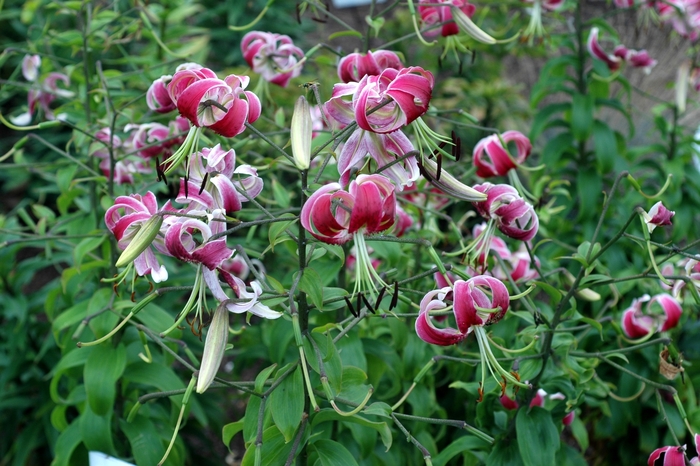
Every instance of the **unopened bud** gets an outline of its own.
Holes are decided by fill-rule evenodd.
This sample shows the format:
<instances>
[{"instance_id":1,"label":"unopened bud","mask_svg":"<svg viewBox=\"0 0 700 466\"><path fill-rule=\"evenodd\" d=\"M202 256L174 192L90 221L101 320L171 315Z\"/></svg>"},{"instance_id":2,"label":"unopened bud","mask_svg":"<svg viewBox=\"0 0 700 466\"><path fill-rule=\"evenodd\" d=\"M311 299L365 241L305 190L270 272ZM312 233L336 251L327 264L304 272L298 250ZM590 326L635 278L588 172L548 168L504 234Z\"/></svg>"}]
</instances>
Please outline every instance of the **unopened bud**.
<instances>
[{"instance_id":1,"label":"unopened bud","mask_svg":"<svg viewBox=\"0 0 700 466\"><path fill-rule=\"evenodd\" d=\"M457 6L450 7L453 19L458 26L460 30L464 32L479 42L490 45L495 44L499 41L489 35L481 29Z\"/></svg>"},{"instance_id":2,"label":"unopened bud","mask_svg":"<svg viewBox=\"0 0 700 466\"><path fill-rule=\"evenodd\" d=\"M122 267L127 265L134 261L139 255L149 247L157 235L163 222L163 218L162 215L155 215L143 224L130 243L120 256L116 263L116 267Z\"/></svg>"},{"instance_id":3,"label":"unopened bud","mask_svg":"<svg viewBox=\"0 0 700 466\"><path fill-rule=\"evenodd\" d=\"M295 104L294 110L291 121L291 146L295 164L301 171L309 168L311 152L312 128L312 119L309 104L304 96L300 96Z\"/></svg>"},{"instance_id":4,"label":"unopened bud","mask_svg":"<svg viewBox=\"0 0 700 466\"><path fill-rule=\"evenodd\" d=\"M227 341L228 333L228 311L225 304L221 303L216 309L206 337L200 369L197 379L196 392L203 393L212 383L222 361Z\"/></svg>"},{"instance_id":5,"label":"unopened bud","mask_svg":"<svg viewBox=\"0 0 700 466\"><path fill-rule=\"evenodd\" d=\"M685 112L686 105L688 84L690 68L690 63L686 61L677 69L677 77L675 85L676 97L676 107L679 115Z\"/></svg>"}]
</instances>

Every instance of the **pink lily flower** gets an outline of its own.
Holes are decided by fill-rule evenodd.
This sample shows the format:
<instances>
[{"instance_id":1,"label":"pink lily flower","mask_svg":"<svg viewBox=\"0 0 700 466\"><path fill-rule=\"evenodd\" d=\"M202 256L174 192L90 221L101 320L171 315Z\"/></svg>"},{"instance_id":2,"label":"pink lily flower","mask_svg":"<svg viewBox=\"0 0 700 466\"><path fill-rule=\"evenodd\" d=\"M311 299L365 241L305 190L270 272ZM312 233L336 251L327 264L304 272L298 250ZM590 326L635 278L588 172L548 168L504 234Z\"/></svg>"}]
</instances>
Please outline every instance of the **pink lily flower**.
<instances>
[{"instance_id":1,"label":"pink lily flower","mask_svg":"<svg viewBox=\"0 0 700 466\"><path fill-rule=\"evenodd\" d=\"M433 37L439 34L443 37L459 34L459 27L453 20L452 12L450 7L455 7L460 9L466 15L471 18L475 11L476 7L465 0L420 0L418 9L423 25L429 27L442 23L444 23L441 28L434 28L424 32L425 37ZM426 4L445 4L445 6L429 6Z\"/></svg>"},{"instance_id":2,"label":"pink lily flower","mask_svg":"<svg viewBox=\"0 0 700 466\"><path fill-rule=\"evenodd\" d=\"M344 143L339 153L337 166L340 177L340 183L345 186L350 182L350 177L354 169L360 169L365 163L365 159L368 154L377 164L377 169L380 169L399 158L414 150L414 146L402 130L397 130L389 134L380 134L357 128ZM416 156L409 156L399 163L393 163L388 169L383 170L383 174L394 182L399 191L419 178L420 172L418 168Z\"/></svg>"},{"instance_id":3,"label":"pink lily flower","mask_svg":"<svg viewBox=\"0 0 700 466\"><path fill-rule=\"evenodd\" d=\"M640 338L649 335L650 333L667 331L677 326L682 313L682 308L679 302L669 294L662 293L652 297L646 295L634 300L629 308L624 311L622 318L622 329L629 338ZM663 315L658 312L653 304L658 304L663 312ZM642 308L643 303L647 303L643 313Z\"/></svg>"},{"instance_id":4,"label":"pink lily flower","mask_svg":"<svg viewBox=\"0 0 700 466\"><path fill-rule=\"evenodd\" d=\"M499 401L504 408L508 410L515 410L519 408L519 404L514 398L510 398L507 394L504 393L499 399Z\"/></svg>"},{"instance_id":5,"label":"pink lily flower","mask_svg":"<svg viewBox=\"0 0 700 466\"><path fill-rule=\"evenodd\" d=\"M643 216L649 232L651 234L657 226L665 226L672 225L671 219L676 213L667 209L660 200L652 206L648 213L644 212Z\"/></svg>"},{"instance_id":6,"label":"pink lily flower","mask_svg":"<svg viewBox=\"0 0 700 466\"><path fill-rule=\"evenodd\" d=\"M340 183L331 183L320 188L308 199L302 208L300 218L302 226L314 237L328 244L344 244L352 238L354 240L356 261L355 271L356 277L353 295L367 291L374 298L378 293L377 286L388 287L374 268L365 241L365 235L384 231L394 225L396 218L396 205L395 188L389 179L381 175L360 175L351 182L348 191L342 191Z\"/></svg>"},{"instance_id":7,"label":"pink lily flower","mask_svg":"<svg viewBox=\"0 0 700 466\"><path fill-rule=\"evenodd\" d=\"M39 90L34 88L29 90L27 99L28 111L24 113L11 118L12 123L19 126L26 126L31 122L32 118L38 107L42 109L46 120L55 120L62 115L56 116L50 106L57 96L68 98L72 97L74 93L58 86L59 81L66 86L70 86L70 80L68 76L63 73L52 72L41 82ZM27 64L27 73L32 78L35 71L31 65Z\"/></svg>"},{"instance_id":8,"label":"pink lily flower","mask_svg":"<svg viewBox=\"0 0 700 466\"><path fill-rule=\"evenodd\" d=\"M662 466L685 466L686 462L685 458L686 446L684 445L680 447L676 446L665 446L657 449L652 452L648 459L648 466L653 466L657 464L662 464ZM700 434L695 434L694 437L696 452L700 453ZM690 460L690 465L696 465L700 464L700 458L696 456ZM658 463L657 460L660 460L663 456L663 463Z\"/></svg>"},{"instance_id":9,"label":"pink lily flower","mask_svg":"<svg viewBox=\"0 0 700 466\"><path fill-rule=\"evenodd\" d=\"M331 99L325 103L325 112L344 126L355 120L361 129L377 133L390 133L408 125L427 111L432 93L434 82L433 74L419 67L412 67L399 70L387 68L378 75L366 75L357 83L335 84ZM368 116L367 112L383 104L383 106ZM343 99L352 96L351 100Z\"/></svg>"},{"instance_id":10,"label":"pink lily flower","mask_svg":"<svg viewBox=\"0 0 700 466\"><path fill-rule=\"evenodd\" d=\"M141 125L127 124L124 129L125 132L133 132L127 144L131 146L137 153L137 154L145 159L153 158L165 154L168 156L167 152L170 147L175 144L175 140L169 140L171 133L171 129L159 123L146 123Z\"/></svg>"},{"instance_id":11,"label":"pink lily flower","mask_svg":"<svg viewBox=\"0 0 700 466\"><path fill-rule=\"evenodd\" d=\"M628 49L623 45L618 45L614 50L613 54L623 60L631 66L637 68L642 68L645 74L649 74L651 70L657 63L657 61L651 58L646 50L636 51L637 50Z\"/></svg>"},{"instance_id":12,"label":"pink lily flower","mask_svg":"<svg viewBox=\"0 0 700 466\"><path fill-rule=\"evenodd\" d=\"M105 212L105 223L108 228L115 236L119 249L124 250L131 242L142 227L159 211L155 195L149 191L143 196L136 194L117 197L114 205ZM154 282L158 283L168 279L168 273L164 266L159 263L152 249L148 246L133 262L139 277L150 274ZM161 239L157 237L151 245L160 252L167 254ZM166 204L162 210L170 210L170 205Z\"/></svg>"},{"instance_id":13,"label":"pink lily flower","mask_svg":"<svg viewBox=\"0 0 700 466\"><path fill-rule=\"evenodd\" d=\"M303 51L294 45L291 39L286 35L257 31L253 31L246 34L241 41L241 49L244 58L251 68L265 80L285 88L292 78L299 76L304 56Z\"/></svg>"},{"instance_id":14,"label":"pink lily flower","mask_svg":"<svg viewBox=\"0 0 700 466\"><path fill-rule=\"evenodd\" d=\"M484 193L487 197L486 201L472 202L479 214L486 219L494 219L499 230L506 235L512 238L524 241L529 241L536 235L539 224L538 218L531 204L522 199L515 188L504 184L494 185L490 183L486 183L473 187L476 191Z\"/></svg>"},{"instance_id":15,"label":"pink lily flower","mask_svg":"<svg viewBox=\"0 0 700 466\"><path fill-rule=\"evenodd\" d=\"M218 144L212 148L205 148L200 152L195 153L190 159L189 168L189 178L180 178L180 190L176 200L183 203L188 203L196 208L204 208L210 211L219 209L229 214L241 210L241 202L248 202L248 197L243 193L247 193L250 198L256 198L263 190L263 180L257 176L256 169L248 165L235 166L236 157L233 148L225 152Z\"/></svg>"},{"instance_id":16,"label":"pink lily flower","mask_svg":"<svg viewBox=\"0 0 700 466\"><path fill-rule=\"evenodd\" d=\"M625 9L633 7L635 4L635 0L614 0L614 3L616 7Z\"/></svg>"},{"instance_id":17,"label":"pink lily flower","mask_svg":"<svg viewBox=\"0 0 700 466\"><path fill-rule=\"evenodd\" d=\"M146 165L140 161L131 160L127 158L115 161L113 181L118 185L134 183L134 173L151 173L151 169ZM100 159L99 168L106 177L111 177L110 155L108 147L101 143L97 142L91 145L91 155ZM124 145L119 137L111 134L110 128L104 128L95 133L96 139L105 143L111 143L113 152L119 151Z\"/></svg>"},{"instance_id":18,"label":"pink lily flower","mask_svg":"<svg viewBox=\"0 0 700 466\"><path fill-rule=\"evenodd\" d=\"M208 224L198 219L187 217L174 217L169 225L165 234L165 246L168 252L174 257L185 262L203 264L210 270L215 270L225 260L232 256L233 251L226 246L226 237L221 237L215 240L209 241L210 237L225 230L226 224L223 220L223 213L218 209L209 214L199 211L191 211L192 214L200 213L204 216L208 216L211 220ZM195 239L194 234L197 230L201 236L201 241Z\"/></svg>"},{"instance_id":19,"label":"pink lily flower","mask_svg":"<svg viewBox=\"0 0 700 466\"><path fill-rule=\"evenodd\" d=\"M225 137L233 137L243 132L247 123L253 123L261 115L261 106L258 97L250 91L244 91L251 79L246 76L229 75L223 80L218 79L212 71L207 68L182 70L177 72L168 86L171 98L176 104L181 115L189 120L195 127L208 127Z\"/></svg>"},{"instance_id":20,"label":"pink lily flower","mask_svg":"<svg viewBox=\"0 0 700 466\"><path fill-rule=\"evenodd\" d=\"M395 52L384 50L379 50L374 52L368 51L367 54L356 53L352 53L342 58L338 64L338 76L342 82L347 83L354 82L358 82L367 75L373 76L381 74L381 72L388 68L399 70L404 68L398 56Z\"/></svg>"},{"instance_id":21,"label":"pink lily flower","mask_svg":"<svg viewBox=\"0 0 700 466\"><path fill-rule=\"evenodd\" d=\"M22 73L25 79L30 82L35 82L38 78L41 65L41 57L38 55L26 55L23 59L21 67L22 69Z\"/></svg>"},{"instance_id":22,"label":"pink lily flower","mask_svg":"<svg viewBox=\"0 0 700 466\"><path fill-rule=\"evenodd\" d=\"M483 178L487 178L495 176L504 176L511 170L522 164L530 154L532 146L528 138L518 131L507 131L500 136L496 135L489 136L479 141L475 147L473 153L473 162L477 169L476 174ZM517 150L517 155L514 159L505 146L510 142L514 142Z\"/></svg>"},{"instance_id":23,"label":"pink lily flower","mask_svg":"<svg viewBox=\"0 0 700 466\"><path fill-rule=\"evenodd\" d=\"M176 105L173 101L168 91L167 85L173 77L169 75L165 75L153 81L146 94L146 100L148 108L159 113L167 113L175 109Z\"/></svg>"},{"instance_id":24,"label":"pink lily flower","mask_svg":"<svg viewBox=\"0 0 700 466\"><path fill-rule=\"evenodd\" d=\"M482 376L479 402L483 396L483 388L487 371L492 374L499 384L506 389L500 378L517 386L531 388L528 384L522 383L510 372L505 370L496 359L490 348L484 326L495 324L504 317L509 307L510 296L504 284L494 277L480 275L467 280L456 280L452 285L428 292L420 302L420 312L415 324L416 334L427 343L443 346L449 346L459 343L471 333L475 334L479 347L482 363ZM457 328L449 327L435 327L431 313L448 309L450 300Z\"/></svg>"},{"instance_id":25,"label":"pink lily flower","mask_svg":"<svg viewBox=\"0 0 700 466\"><path fill-rule=\"evenodd\" d=\"M692 41L696 41L699 35L698 29L700 28L700 6L696 1L690 0L670 0L662 2L655 2L655 5L662 21L670 22L678 34Z\"/></svg>"},{"instance_id":26,"label":"pink lily flower","mask_svg":"<svg viewBox=\"0 0 700 466\"><path fill-rule=\"evenodd\" d=\"M607 65L610 71L615 71L619 68L621 60L619 56L608 54L603 50L598 41L599 28L593 27L590 32L587 43L587 47L590 54L595 58L604 61Z\"/></svg>"},{"instance_id":27,"label":"pink lily flower","mask_svg":"<svg viewBox=\"0 0 700 466\"><path fill-rule=\"evenodd\" d=\"M394 187L390 180L383 175L359 175L356 180L352 181L347 192L341 189L340 183L330 183L317 190L307 201L302 208L300 219L303 227L316 238L328 244L343 244L347 242L356 234L371 234L386 230L394 224L396 215L396 200Z\"/></svg>"}]
</instances>

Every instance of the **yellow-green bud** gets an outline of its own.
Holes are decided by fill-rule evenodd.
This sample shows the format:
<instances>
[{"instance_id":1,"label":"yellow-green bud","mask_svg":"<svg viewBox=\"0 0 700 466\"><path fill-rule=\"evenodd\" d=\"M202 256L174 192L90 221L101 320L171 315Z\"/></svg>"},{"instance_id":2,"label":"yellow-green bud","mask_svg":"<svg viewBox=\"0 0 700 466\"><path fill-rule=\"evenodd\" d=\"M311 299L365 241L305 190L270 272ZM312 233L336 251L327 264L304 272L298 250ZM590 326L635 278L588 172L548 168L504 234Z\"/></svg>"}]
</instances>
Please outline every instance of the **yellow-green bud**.
<instances>
[{"instance_id":1,"label":"yellow-green bud","mask_svg":"<svg viewBox=\"0 0 700 466\"><path fill-rule=\"evenodd\" d=\"M200 369L197 379L196 392L203 393L212 383L222 361L227 341L229 325L227 306L222 302L216 309L206 337Z\"/></svg>"},{"instance_id":2,"label":"yellow-green bud","mask_svg":"<svg viewBox=\"0 0 700 466\"><path fill-rule=\"evenodd\" d=\"M157 235L163 222L163 218L162 215L155 215L143 224L133 239L127 247L122 253L116 263L116 267L122 267L127 265L134 261L139 255L149 247Z\"/></svg>"},{"instance_id":3,"label":"yellow-green bud","mask_svg":"<svg viewBox=\"0 0 700 466\"><path fill-rule=\"evenodd\" d=\"M291 121L291 146L295 164L301 171L309 168L311 152L312 128L312 119L309 104L304 96L300 96L295 104L294 110Z\"/></svg>"}]
</instances>

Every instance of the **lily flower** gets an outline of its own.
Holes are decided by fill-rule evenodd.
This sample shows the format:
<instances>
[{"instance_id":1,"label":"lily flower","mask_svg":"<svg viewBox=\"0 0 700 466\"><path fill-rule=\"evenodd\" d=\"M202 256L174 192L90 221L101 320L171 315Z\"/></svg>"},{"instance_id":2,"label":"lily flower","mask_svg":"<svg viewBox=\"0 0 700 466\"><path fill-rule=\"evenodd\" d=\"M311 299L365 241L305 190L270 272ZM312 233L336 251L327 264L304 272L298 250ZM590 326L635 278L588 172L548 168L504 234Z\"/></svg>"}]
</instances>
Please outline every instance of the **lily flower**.
<instances>
[{"instance_id":1,"label":"lily flower","mask_svg":"<svg viewBox=\"0 0 700 466\"><path fill-rule=\"evenodd\" d=\"M289 36L273 33L257 31L253 31L246 34L241 41L241 49L244 58L253 71L261 75L264 80L282 87L286 87L291 79L298 76L301 72L301 66L303 62L304 54L302 50L295 46Z\"/></svg>"},{"instance_id":2,"label":"lily flower","mask_svg":"<svg viewBox=\"0 0 700 466\"><path fill-rule=\"evenodd\" d=\"M356 121L359 128L376 133L391 133L409 124L426 112L431 98L434 81L433 74L419 67L411 67L398 70L388 67L378 75L366 75L358 82L335 84L331 98L325 105L326 113L343 125Z\"/></svg>"},{"instance_id":3,"label":"lily flower","mask_svg":"<svg viewBox=\"0 0 700 466\"><path fill-rule=\"evenodd\" d=\"M115 236L119 249L125 250L136 237L140 231L159 211L155 195L149 191L143 196L136 194L117 197L114 205L105 212L105 223L108 228ZM168 279L168 273L164 266L159 263L151 247L146 247L143 251L134 261L134 265L139 276L150 275L154 282L158 283ZM158 252L167 253L161 238L157 236L151 244ZM171 207L167 204L162 210L167 210Z\"/></svg>"},{"instance_id":4,"label":"lily flower","mask_svg":"<svg viewBox=\"0 0 700 466\"><path fill-rule=\"evenodd\" d=\"M428 343L443 346L449 346L459 343L471 333L475 334L479 347L482 365L482 375L479 402L483 396L483 389L487 370L505 390L505 383L501 379L520 387L529 388L529 385L520 382L517 377L503 368L492 353L484 327L497 323L505 316L509 307L510 296L504 284L494 277L480 275L467 280L457 280L450 286L428 292L420 302L420 312L415 324L416 332L419 337ZM458 328L435 326L431 313L452 310Z\"/></svg>"},{"instance_id":5,"label":"lily flower","mask_svg":"<svg viewBox=\"0 0 700 466\"><path fill-rule=\"evenodd\" d=\"M340 183L331 183L322 187L310 196L302 208L300 219L302 226L317 239L328 244L344 244L353 238L356 249L357 264L355 289L353 294L367 290L373 295L377 294L376 282L381 286L387 286L374 269L365 242L365 236L387 230L396 222L396 199L394 186L389 179L381 175L360 175L351 182L348 191L342 191Z\"/></svg>"},{"instance_id":6,"label":"lily flower","mask_svg":"<svg viewBox=\"0 0 700 466\"><path fill-rule=\"evenodd\" d=\"M22 69L22 73L25 79L30 82L35 82L38 78L41 65L41 57L38 55L26 55L23 59L21 67Z\"/></svg>"},{"instance_id":7,"label":"lily flower","mask_svg":"<svg viewBox=\"0 0 700 466\"><path fill-rule=\"evenodd\" d=\"M256 197L263 191L263 180L257 176L256 169L248 165L241 165L236 168L236 157L234 149L224 151L218 144L212 148L205 148L200 152L193 154L189 162L189 177L180 179L180 190L176 199L178 202L187 203L195 209L202 208L211 211L219 209L229 214L240 210L243 202Z\"/></svg>"},{"instance_id":8,"label":"lily flower","mask_svg":"<svg viewBox=\"0 0 700 466\"><path fill-rule=\"evenodd\" d=\"M251 78L245 76L229 75L223 80L216 78L210 70L204 68L200 70L185 70L177 72L168 86L171 98L176 104L181 115L186 118L196 127L208 127L224 137L233 137L243 132L247 123L253 123L260 116L261 108L259 100L255 94L245 90Z\"/></svg>"},{"instance_id":9,"label":"lily flower","mask_svg":"<svg viewBox=\"0 0 700 466\"><path fill-rule=\"evenodd\" d=\"M653 296L645 295L633 301L630 307L623 312L622 321L622 329L629 338L641 338L656 332L662 332L667 331L677 326L682 312L682 308L679 302L669 294L664 293ZM642 307L645 302L647 304L643 312ZM660 306L662 314L657 311ZM658 307L653 306L658 303Z\"/></svg>"},{"instance_id":10,"label":"lily flower","mask_svg":"<svg viewBox=\"0 0 700 466\"><path fill-rule=\"evenodd\" d=\"M66 86L70 86L70 78L65 74L52 72L39 84L38 88L33 88L29 90L27 100L28 111L19 115L10 118L13 124L20 126L26 126L31 122L32 118L38 107L43 111L46 120L57 120L61 115L56 116L49 105L58 97L71 98L74 94L73 92L59 87L59 82ZM30 77L36 80L38 73L38 66L34 58L30 57L24 59L27 61L26 66L23 61L23 74Z\"/></svg>"},{"instance_id":11,"label":"lily flower","mask_svg":"<svg viewBox=\"0 0 700 466\"><path fill-rule=\"evenodd\" d=\"M522 164L530 154L532 146L528 138L518 131L508 131L500 135L491 135L479 141L475 147L473 153L473 163L477 169L476 174L483 178L487 178L497 176L504 176L511 170ZM517 150L517 155L514 159L509 152L506 145L510 142L514 142Z\"/></svg>"},{"instance_id":12,"label":"lily flower","mask_svg":"<svg viewBox=\"0 0 700 466\"><path fill-rule=\"evenodd\" d=\"M113 154L121 149L125 145L117 135L112 135L109 127L100 130L95 134L95 138L100 142L91 143L90 152L91 155L100 159L99 168L106 177L111 177L117 185L134 183L134 179L133 175L136 173L150 173L151 169L140 161L136 161L125 158L115 161L114 166L114 174L112 178L111 172L110 155L109 148L104 143L112 145Z\"/></svg>"},{"instance_id":13,"label":"lily flower","mask_svg":"<svg viewBox=\"0 0 700 466\"><path fill-rule=\"evenodd\" d=\"M533 38L541 38L545 33L542 21L542 11L543 9L551 11L555 11L561 8L564 4L564 0L523 0L528 4L532 5L530 12L531 18L528 26L523 33L523 37L532 39Z\"/></svg>"},{"instance_id":14,"label":"lily flower","mask_svg":"<svg viewBox=\"0 0 700 466\"><path fill-rule=\"evenodd\" d=\"M450 7L454 7L459 9L469 17L473 17L476 7L465 0L439 0L435 1L429 0L419 0L418 11L420 15L423 26L432 28L422 33L426 37L434 37L439 34L443 37L447 37L452 35L456 35L460 32L458 26L453 19L452 11ZM432 27L441 23L442 27ZM445 6L434 6L437 4L445 4Z\"/></svg>"},{"instance_id":15,"label":"lily flower","mask_svg":"<svg viewBox=\"0 0 700 466\"><path fill-rule=\"evenodd\" d=\"M652 233L657 226L665 226L672 225L671 219L676 213L667 209L660 200L659 202L653 205L649 212L643 212L643 218L650 234Z\"/></svg>"},{"instance_id":16,"label":"lily flower","mask_svg":"<svg viewBox=\"0 0 700 466\"><path fill-rule=\"evenodd\" d=\"M613 54L608 54L603 50L598 41L599 28L593 27L590 32L587 43L587 48L592 57L604 61L607 65L610 71L615 71L620 67L621 58Z\"/></svg>"},{"instance_id":17,"label":"lily flower","mask_svg":"<svg viewBox=\"0 0 700 466\"><path fill-rule=\"evenodd\" d=\"M623 60L632 67L638 68L642 68L645 74L649 74L651 70L657 63L657 61L651 58L646 50L636 51L637 50L628 49L623 45L618 45L614 50L613 54Z\"/></svg>"},{"instance_id":18,"label":"lily flower","mask_svg":"<svg viewBox=\"0 0 700 466\"><path fill-rule=\"evenodd\" d=\"M524 241L529 241L536 235L539 225L538 218L531 204L522 199L515 188L504 184L494 185L490 183L485 183L474 187L474 189L487 195L487 200L472 203L479 214L486 219L493 219L498 229L506 235L512 238Z\"/></svg>"},{"instance_id":19,"label":"lily flower","mask_svg":"<svg viewBox=\"0 0 700 466\"><path fill-rule=\"evenodd\" d=\"M372 76L381 74L381 72L388 68L399 70L404 68L403 64L395 52L384 50L380 50L373 52L369 51L365 54L357 53L352 53L342 58L338 64L338 76L343 83L358 82L368 75Z\"/></svg>"},{"instance_id":20,"label":"lily flower","mask_svg":"<svg viewBox=\"0 0 700 466\"><path fill-rule=\"evenodd\" d=\"M175 109L176 105L173 101L167 89L168 84L173 77L169 75L165 75L153 81L146 93L146 100L148 108L159 113L167 113Z\"/></svg>"},{"instance_id":21,"label":"lily flower","mask_svg":"<svg viewBox=\"0 0 700 466\"><path fill-rule=\"evenodd\" d=\"M350 181L351 174L365 165L366 156L368 155L377 163L377 169L394 182L397 190L401 191L403 187L411 184L418 179L420 173L415 155L405 156L414 150L414 147L403 131L397 130L389 134L380 134L357 128L343 144L338 157L337 167L340 175L340 183L345 187ZM402 161L397 163L395 159L403 157Z\"/></svg>"},{"instance_id":22,"label":"lily flower","mask_svg":"<svg viewBox=\"0 0 700 466\"><path fill-rule=\"evenodd\" d=\"M685 454L686 450L686 444L680 447L676 446L664 446L653 451L648 458L648 466L653 466L660 464L663 466L685 466L686 464ZM700 455L700 434L694 434L694 441L696 450ZM690 465L696 465L700 464L700 460L697 455L690 460ZM663 462L661 463L657 462L663 457Z\"/></svg>"}]
</instances>

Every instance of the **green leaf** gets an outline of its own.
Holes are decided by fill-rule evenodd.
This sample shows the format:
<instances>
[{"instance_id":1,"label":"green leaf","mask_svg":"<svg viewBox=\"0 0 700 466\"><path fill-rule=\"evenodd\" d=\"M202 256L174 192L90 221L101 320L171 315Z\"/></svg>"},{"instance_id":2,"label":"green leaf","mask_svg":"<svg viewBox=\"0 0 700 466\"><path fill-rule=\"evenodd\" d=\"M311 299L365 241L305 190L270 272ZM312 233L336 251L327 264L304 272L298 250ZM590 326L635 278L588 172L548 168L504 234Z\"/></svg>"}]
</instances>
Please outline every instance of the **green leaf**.
<instances>
[{"instance_id":1,"label":"green leaf","mask_svg":"<svg viewBox=\"0 0 700 466\"><path fill-rule=\"evenodd\" d=\"M373 429L380 435L382 442L388 451L392 445L393 439L391 431L386 422L377 422L371 421L359 415L349 416L343 416L334 411L333 409L325 408L314 415L312 421L312 428L322 423L332 421L337 421L345 423L349 422ZM364 413L369 414L365 411Z\"/></svg>"},{"instance_id":2,"label":"green leaf","mask_svg":"<svg viewBox=\"0 0 700 466\"><path fill-rule=\"evenodd\" d=\"M239 421L235 422L224 425L222 432L222 440L229 450L230 452L230 443L234 436L238 433L242 431L244 426L244 419Z\"/></svg>"},{"instance_id":3,"label":"green leaf","mask_svg":"<svg viewBox=\"0 0 700 466\"><path fill-rule=\"evenodd\" d=\"M534 142L547 127L548 122L553 115L566 111L570 108L570 103L555 103L546 106L537 113L532 123L529 135L529 139Z\"/></svg>"},{"instance_id":4,"label":"green leaf","mask_svg":"<svg viewBox=\"0 0 700 466\"><path fill-rule=\"evenodd\" d=\"M492 450L485 463L490 466L519 466L523 465L523 460L520 455L518 449L518 445L508 439L505 439L495 445Z\"/></svg>"},{"instance_id":5,"label":"green leaf","mask_svg":"<svg viewBox=\"0 0 700 466\"><path fill-rule=\"evenodd\" d=\"M308 267L303 270L303 274L299 283L299 288L307 294L314 306L318 309L322 309L323 305L323 290L321 278L317 272L311 268ZM295 274L295 280L297 275Z\"/></svg>"},{"instance_id":6,"label":"green leaf","mask_svg":"<svg viewBox=\"0 0 700 466\"><path fill-rule=\"evenodd\" d=\"M577 176L577 185L580 208L577 219L578 221L592 218L596 216L602 203L600 199L602 195L602 179L591 166L578 169Z\"/></svg>"},{"instance_id":7,"label":"green leaf","mask_svg":"<svg viewBox=\"0 0 700 466\"><path fill-rule=\"evenodd\" d=\"M84 367L84 375L85 387L89 406L96 415L104 416L113 411L116 394L116 382L123 372L126 365L126 350L124 344L119 344L115 349L110 342L105 342L95 347L89 356Z\"/></svg>"},{"instance_id":8,"label":"green leaf","mask_svg":"<svg viewBox=\"0 0 700 466\"><path fill-rule=\"evenodd\" d=\"M263 431L263 441L261 453L262 462L260 466L275 466L284 465L289 454L293 446L292 442L286 442L282 434L276 426L272 425ZM255 466L255 445L251 444L246 451L240 466Z\"/></svg>"},{"instance_id":9,"label":"green leaf","mask_svg":"<svg viewBox=\"0 0 700 466\"><path fill-rule=\"evenodd\" d=\"M105 416L101 416L93 412L88 405L79 418L79 421L83 442L88 450L103 452L113 456L117 454L112 440L113 436L111 430L112 410Z\"/></svg>"},{"instance_id":10,"label":"green leaf","mask_svg":"<svg viewBox=\"0 0 700 466\"><path fill-rule=\"evenodd\" d=\"M77 245L75 247L73 251L74 266L79 270L83 260L84 256L88 253L99 247L106 238L106 236L105 235L95 238L87 238L83 240Z\"/></svg>"},{"instance_id":11,"label":"green leaf","mask_svg":"<svg viewBox=\"0 0 700 466\"><path fill-rule=\"evenodd\" d=\"M58 437L55 444L53 453L54 458L50 466L67 466L72 463L70 461L73 452L81 442L82 438L80 425L80 421L78 418L64 430Z\"/></svg>"},{"instance_id":12,"label":"green leaf","mask_svg":"<svg viewBox=\"0 0 700 466\"><path fill-rule=\"evenodd\" d=\"M285 378L280 384L271 394L269 400L269 407L274 421L279 430L283 435L286 442L290 442L293 438L295 432L301 423L304 407L304 385L301 367L297 367L293 373Z\"/></svg>"},{"instance_id":13,"label":"green leaf","mask_svg":"<svg viewBox=\"0 0 700 466\"><path fill-rule=\"evenodd\" d=\"M593 125L594 97L577 93L573 95L571 123L571 131L577 141L581 142L585 142L590 135Z\"/></svg>"},{"instance_id":14,"label":"green leaf","mask_svg":"<svg viewBox=\"0 0 700 466\"><path fill-rule=\"evenodd\" d=\"M255 380L255 392L262 394L265 382L266 382L270 375L274 370L277 366L277 364L272 364L272 365L262 370L257 376Z\"/></svg>"},{"instance_id":15,"label":"green leaf","mask_svg":"<svg viewBox=\"0 0 700 466\"><path fill-rule=\"evenodd\" d=\"M571 132L567 131L559 134L548 140L542 152L542 163L543 163L549 166L554 166L565 152L573 147L574 138Z\"/></svg>"},{"instance_id":16,"label":"green leaf","mask_svg":"<svg viewBox=\"0 0 700 466\"><path fill-rule=\"evenodd\" d=\"M246 446L252 443L256 436L261 402L261 398L255 396L251 396L246 407L245 415L243 421L243 435ZM275 427L276 432L280 431Z\"/></svg>"},{"instance_id":17,"label":"green leaf","mask_svg":"<svg viewBox=\"0 0 700 466\"><path fill-rule=\"evenodd\" d=\"M291 240L291 238L283 234L286 229L297 221L293 214L289 213L285 213L278 218L290 218L290 221L283 221L272 223L269 228L268 233L268 237L270 246L268 246L269 249L274 250L274 245L287 240ZM286 236L286 239L281 238L281 236Z\"/></svg>"},{"instance_id":18,"label":"green leaf","mask_svg":"<svg viewBox=\"0 0 700 466\"><path fill-rule=\"evenodd\" d=\"M522 407L518 412L516 418L516 427L518 448L523 462L526 466L555 466L555 456L560 447L559 433L551 418L550 412L538 407Z\"/></svg>"},{"instance_id":19,"label":"green leaf","mask_svg":"<svg viewBox=\"0 0 700 466\"><path fill-rule=\"evenodd\" d=\"M137 415L130 423L120 418L119 423L120 428L127 438L131 447L130 450L134 456L137 466L147 466L157 464L164 454L165 449L161 440L158 434L158 430L151 420L145 416Z\"/></svg>"},{"instance_id":20,"label":"green leaf","mask_svg":"<svg viewBox=\"0 0 700 466\"><path fill-rule=\"evenodd\" d=\"M449 446L441 450L439 454L432 458L432 462L433 466L446 466L451 459L465 451L483 450L487 450L491 447L487 442L477 437L470 435L465 435L452 442Z\"/></svg>"},{"instance_id":21,"label":"green leaf","mask_svg":"<svg viewBox=\"0 0 700 466\"><path fill-rule=\"evenodd\" d=\"M357 462L351 453L340 443L326 439L320 439L312 444L318 455L320 464L323 466L357 466Z\"/></svg>"},{"instance_id":22,"label":"green leaf","mask_svg":"<svg viewBox=\"0 0 700 466\"><path fill-rule=\"evenodd\" d=\"M281 208L285 209L289 207L290 203L290 197L288 189L283 186L277 179L272 179L272 185L273 195L275 200Z\"/></svg>"},{"instance_id":23,"label":"green leaf","mask_svg":"<svg viewBox=\"0 0 700 466\"><path fill-rule=\"evenodd\" d=\"M580 320L586 323L587 323L593 327L599 332L602 341L603 339L604 341L603 335L603 331L602 324L599 322L593 319L585 317L582 317Z\"/></svg>"},{"instance_id":24,"label":"green leaf","mask_svg":"<svg viewBox=\"0 0 700 466\"><path fill-rule=\"evenodd\" d=\"M596 119L593 124L593 134L596 162L596 166L599 172L603 174L609 173L613 169L616 157L618 156L617 143L615 135L608 125Z\"/></svg>"}]
</instances>

